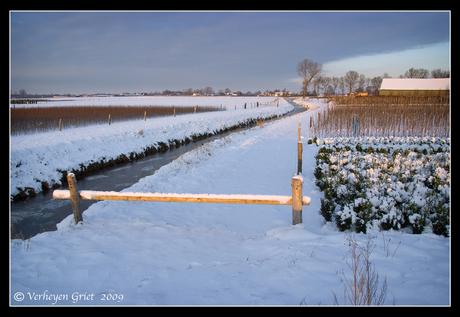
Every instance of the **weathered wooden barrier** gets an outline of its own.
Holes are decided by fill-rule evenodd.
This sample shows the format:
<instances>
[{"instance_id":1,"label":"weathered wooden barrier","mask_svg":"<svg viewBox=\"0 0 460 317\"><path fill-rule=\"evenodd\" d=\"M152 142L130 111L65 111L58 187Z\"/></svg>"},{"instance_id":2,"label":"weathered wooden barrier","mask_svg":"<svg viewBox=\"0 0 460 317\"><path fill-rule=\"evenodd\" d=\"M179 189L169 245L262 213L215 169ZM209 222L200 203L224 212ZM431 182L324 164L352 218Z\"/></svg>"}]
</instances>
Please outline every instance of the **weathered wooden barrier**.
<instances>
[{"instance_id":1,"label":"weathered wooden barrier","mask_svg":"<svg viewBox=\"0 0 460 317\"><path fill-rule=\"evenodd\" d=\"M311 197L303 196L302 190L303 178L301 174L302 168L302 145L300 133L300 121L299 123L298 134L299 138L298 145L298 162L297 175L294 175L291 182L292 192L292 196L280 195L250 195L246 194L238 195L196 194L156 193L143 193L104 191L78 190L76 179L74 173L67 173L67 179L70 190L55 190L53 193L53 198L58 199L71 199L75 223L83 221L82 214L80 207L80 199L87 200L110 200L133 201L167 202L204 203L241 204L280 205L292 205L292 220L293 226L302 222L302 206L310 204Z\"/></svg>"}]
</instances>

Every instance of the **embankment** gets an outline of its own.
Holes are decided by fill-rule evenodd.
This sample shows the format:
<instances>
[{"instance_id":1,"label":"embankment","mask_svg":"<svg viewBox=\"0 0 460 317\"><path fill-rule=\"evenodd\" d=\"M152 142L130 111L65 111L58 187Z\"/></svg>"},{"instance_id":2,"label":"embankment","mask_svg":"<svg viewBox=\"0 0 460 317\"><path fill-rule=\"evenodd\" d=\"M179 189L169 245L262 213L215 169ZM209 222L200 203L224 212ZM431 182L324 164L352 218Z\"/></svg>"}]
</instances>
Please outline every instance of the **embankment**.
<instances>
[{"instance_id":1,"label":"embankment","mask_svg":"<svg viewBox=\"0 0 460 317\"><path fill-rule=\"evenodd\" d=\"M135 160L146 155L164 151L218 134L243 127L254 125L259 121L271 119L285 114L293 110L292 106L282 99L279 107L263 107L239 111L205 113L194 115L186 115L175 118L160 118L143 122L123 122L116 125L106 126L93 126L69 130L61 132L51 132L32 135L11 137L10 182L10 199L22 199L48 189L58 187L66 182L66 176L68 172L74 172L78 178L105 167Z\"/></svg>"}]
</instances>

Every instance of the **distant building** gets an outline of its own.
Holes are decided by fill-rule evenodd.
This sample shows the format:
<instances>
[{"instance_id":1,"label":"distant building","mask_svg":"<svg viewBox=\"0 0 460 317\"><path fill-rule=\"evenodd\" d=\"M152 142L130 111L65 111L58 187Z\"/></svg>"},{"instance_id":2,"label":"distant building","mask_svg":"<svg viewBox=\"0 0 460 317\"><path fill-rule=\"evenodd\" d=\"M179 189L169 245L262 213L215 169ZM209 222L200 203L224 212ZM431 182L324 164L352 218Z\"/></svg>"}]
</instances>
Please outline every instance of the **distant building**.
<instances>
[{"instance_id":1,"label":"distant building","mask_svg":"<svg viewBox=\"0 0 460 317\"><path fill-rule=\"evenodd\" d=\"M450 78L434 78L430 79L410 78L384 78L381 85L379 95L404 95L409 96L411 95L418 96L449 95L450 91Z\"/></svg>"}]
</instances>

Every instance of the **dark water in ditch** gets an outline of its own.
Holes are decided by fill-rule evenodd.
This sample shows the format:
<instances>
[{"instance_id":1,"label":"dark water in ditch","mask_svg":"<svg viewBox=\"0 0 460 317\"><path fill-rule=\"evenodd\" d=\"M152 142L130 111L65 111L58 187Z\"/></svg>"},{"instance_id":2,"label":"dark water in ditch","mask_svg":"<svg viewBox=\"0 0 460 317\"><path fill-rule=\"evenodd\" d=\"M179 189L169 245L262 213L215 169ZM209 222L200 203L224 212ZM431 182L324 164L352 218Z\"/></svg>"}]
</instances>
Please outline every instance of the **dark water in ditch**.
<instances>
[{"instance_id":1,"label":"dark water in ditch","mask_svg":"<svg viewBox=\"0 0 460 317\"><path fill-rule=\"evenodd\" d=\"M211 141L224 137L232 133L236 133L254 127L253 126L242 128L210 137L174 148L162 153L158 153L150 155L132 162L121 163L111 167L107 167L78 179L78 186L79 190L119 191L136 183L142 178L151 175L157 170L163 166L168 164L183 154ZM48 190L26 199L22 201L11 202L11 214L12 238L28 238L44 231L49 231L56 230L56 224L60 222L69 215L73 213L70 200L52 199L53 190ZM80 200L81 209L84 211L91 205L98 201ZM295 107L294 111L278 119L297 114L307 110L292 103ZM68 189L67 184L58 189Z\"/></svg>"}]
</instances>

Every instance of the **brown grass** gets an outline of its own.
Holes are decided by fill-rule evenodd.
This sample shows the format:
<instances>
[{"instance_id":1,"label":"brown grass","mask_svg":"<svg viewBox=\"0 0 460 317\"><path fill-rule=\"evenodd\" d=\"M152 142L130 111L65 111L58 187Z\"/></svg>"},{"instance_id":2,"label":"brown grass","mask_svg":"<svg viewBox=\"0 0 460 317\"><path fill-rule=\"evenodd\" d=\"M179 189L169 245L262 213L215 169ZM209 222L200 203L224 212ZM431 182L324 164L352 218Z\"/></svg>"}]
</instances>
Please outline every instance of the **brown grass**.
<instances>
[{"instance_id":1,"label":"brown grass","mask_svg":"<svg viewBox=\"0 0 460 317\"><path fill-rule=\"evenodd\" d=\"M332 103L328 108L314 117L311 132L311 136L328 137L371 136L429 136L448 137L450 130L450 108L447 97L421 97L372 96L368 97L338 97L331 99Z\"/></svg>"},{"instance_id":2,"label":"brown grass","mask_svg":"<svg viewBox=\"0 0 460 317\"><path fill-rule=\"evenodd\" d=\"M27 134L54 130L58 132L59 126L59 119L62 119L62 130L77 127L99 124L108 124L108 116L110 113L111 119L111 125L122 121L137 120L143 120L145 110L147 119L157 117L172 116L175 110L176 116L179 115L194 113L195 107L197 112L220 111L221 109L217 107L213 109L209 106L183 106L179 107L169 106L78 106L74 107L47 107L11 108L11 135Z\"/></svg>"}]
</instances>

